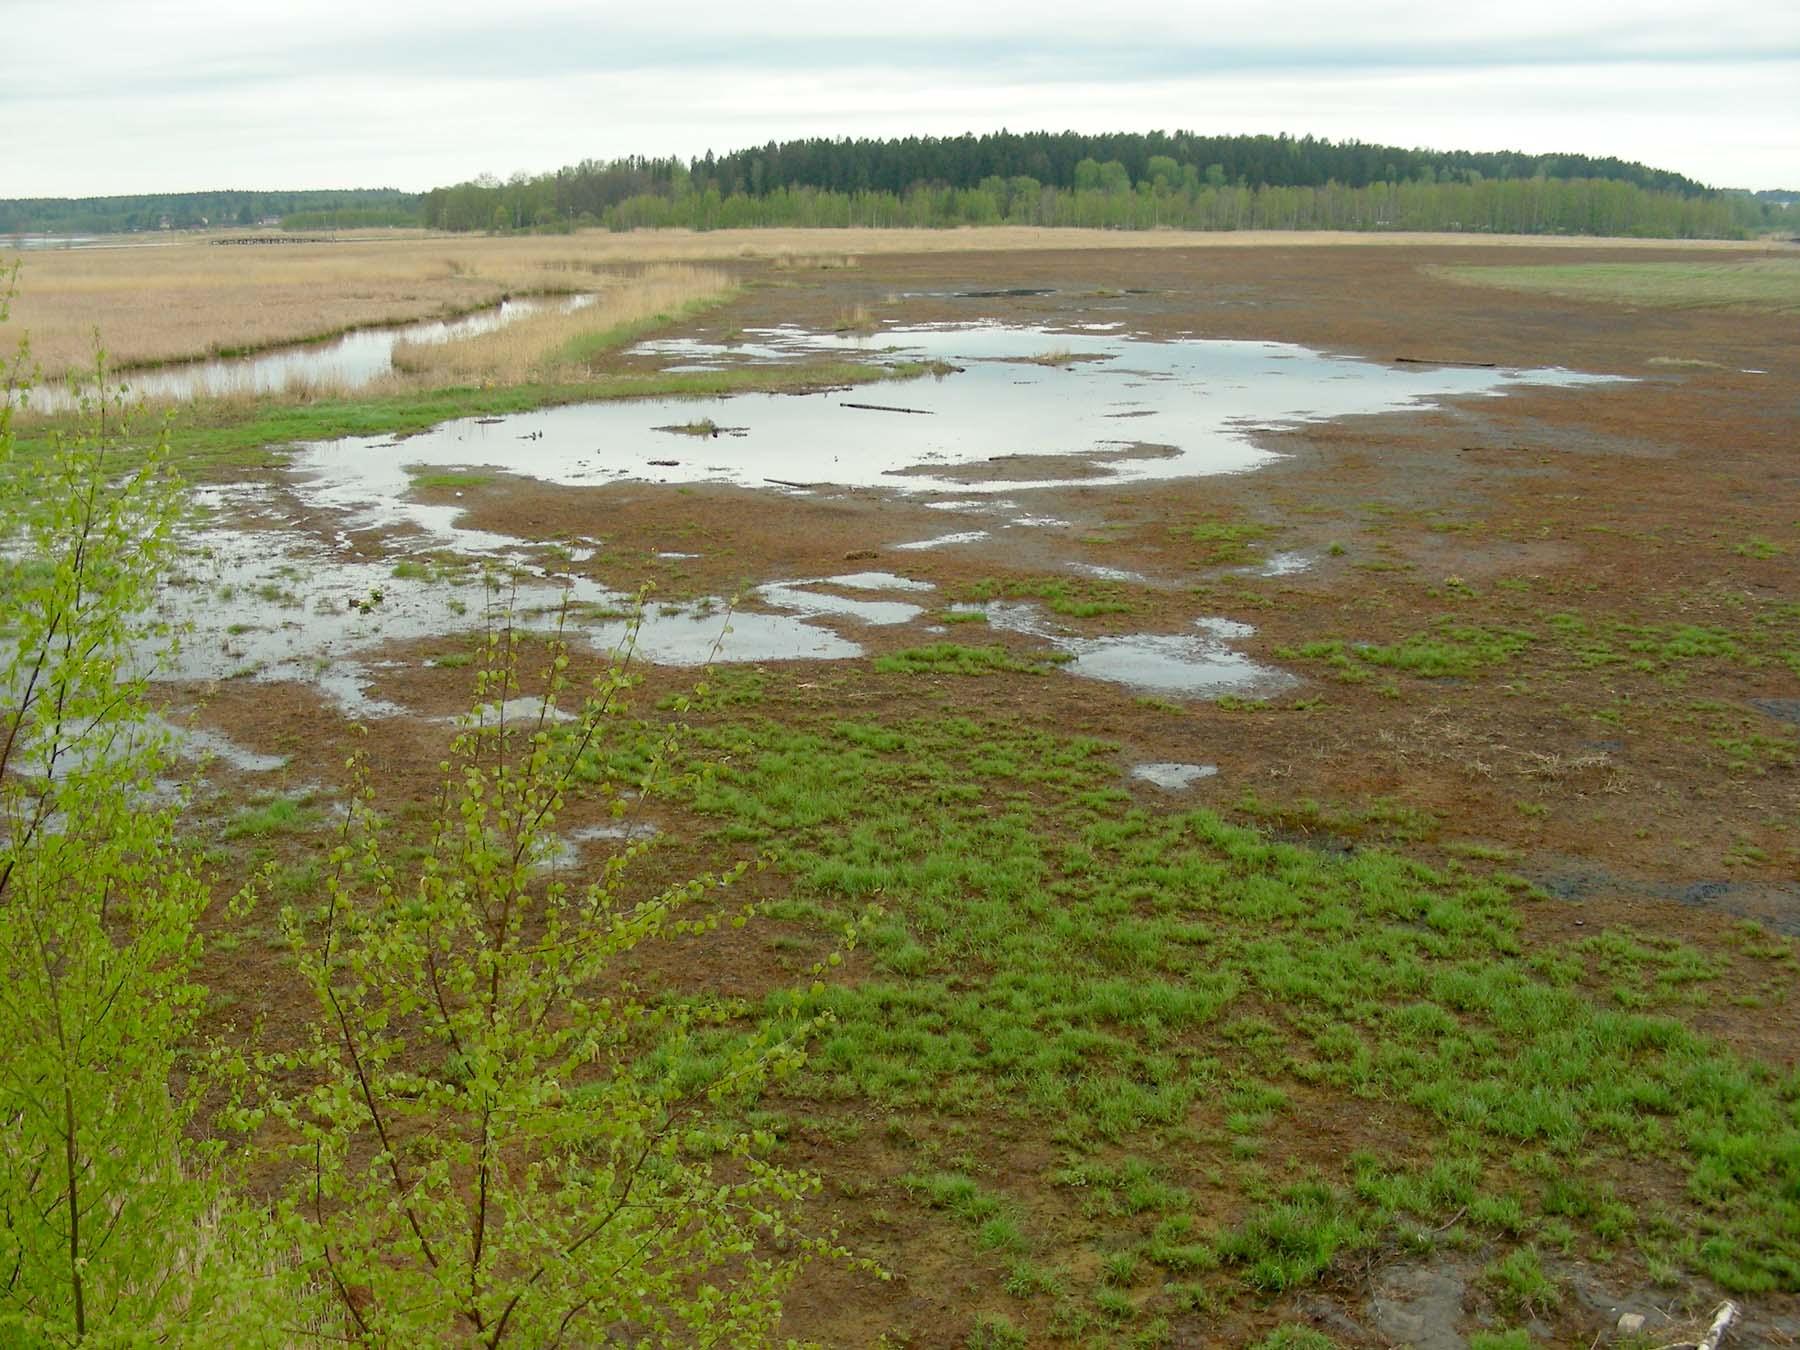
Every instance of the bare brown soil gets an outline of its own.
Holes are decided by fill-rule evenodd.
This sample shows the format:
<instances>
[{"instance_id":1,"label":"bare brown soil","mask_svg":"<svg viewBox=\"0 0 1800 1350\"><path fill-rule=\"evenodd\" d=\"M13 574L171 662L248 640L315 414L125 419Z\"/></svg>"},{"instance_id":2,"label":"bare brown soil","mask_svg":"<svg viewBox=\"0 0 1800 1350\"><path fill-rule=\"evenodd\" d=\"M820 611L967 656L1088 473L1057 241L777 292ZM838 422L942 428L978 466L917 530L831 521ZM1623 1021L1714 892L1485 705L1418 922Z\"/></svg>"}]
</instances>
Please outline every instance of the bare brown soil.
<instances>
[{"instance_id":1,"label":"bare brown soil","mask_svg":"<svg viewBox=\"0 0 1800 1350\"><path fill-rule=\"evenodd\" d=\"M972 546L898 553L890 545L959 528L958 517L876 491L753 492L724 488L558 488L503 476L464 493L467 525L539 540L596 535L605 545L582 570L618 587L653 580L664 597L726 593L765 581L880 567L934 583L948 602L983 580L1068 574L1071 560L1143 573L1130 615L1068 621L1078 631L1177 631L1203 614L1253 622L1252 655L1304 675L1302 689L1263 708L1155 700L1061 674L983 678L879 676L865 663L768 665L769 715L791 720L979 708L1119 742L1122 757L1217 763L1186 800L1240 815L1253 793L1262 825L1330 847L1392 837L1370 803L1393 803L1423 820L1404 845L1429 860L1480 847L1543 885L1552 897L1524 906L1528 941L1623 923L1715 948L1745 916L1800 934L1800 774L1774 752L1735 756L1724 741L1794 745L1792 724L1768 709L1798 706L1800 673L1777 658L1695 676L1685 665L1584 667L1547 642L1468 677L1429 679L1378 668L1357 684L1283 651L1326 638L1391 644L1450 614L1457 625L1544 630L1551 615L1708 627L1746 636L1778 623L1800 596L1800 350L1782 318L1703 310L1639 310L1455 286L1428 273L1449 248L1081 249L863 257L854 269L763 268L766 285L696 325L700 335L781 322L824 327L851 305L912 322L989 318L1057 324L1119 318L1152 335L1282 340L1359 356L1578 368L1635 377L1637 383L1584 390L1530 389L1418 412L1288 428L1265 437L1285 458L1253 473L1128 488L1104 482L1024 495L1027 509L1071 522L1066 529L1007 530ZM819 1213L896 1274L888 1284L820 1269L791 1298L790 1331L831 1344L960 1345L980 1311L1004 1307L1002 1260L973 1253L964 1232L931 1220L897 1183L911 1162L870 1107L808 1101L797 1114L859 1127L790 1136L787 1156L827 1178ZM205 718L259 749L291 752L285 782L342 783L336 719L309 690L227 684L210 691ZM1372 1267L1285 1302L1177 1325L1174 1345L1239 1344L1285 1316L1355 1322L1381 1272ZM1422 1127L1403 1108L1379 1109L1350 1126L1324 1101L1297 1109L1272 1151L1326 1161L1382 1137L1404 1156ZM1726 1042L1784 1071L1800 1063L1800 1022L1793 1000L1744 1007L1726 990L1696 1021ZM773 924L711 941L704 978L746 993L791 977L808 958ZM402 796L427 793L447 731L435 721L377 721L367 741L376 777ZM242 946L217 976L247 1011L295 1024L281 954ZM467 672L430 667L403 650L374 693L441 716L467 702ZM1306 554L1309 570L1274 578L1190 538L1184 527L1223 520L1267 527L1256 548ZM993 1175L1036 1177L1053 1162L1041 1135L991 1121ZM1044 1232L1080 1230L1066 1194L1039 1185ZM902 292L1050 288L1043 297L894 299ZM931 640L908 627L855 632L875 653ZM1551 1327L1559 1343L1588 1340L1592 1310L1566 1307ZM1758 1302L1767 1344L1797 1315L1792 1298ZM1517 261L1518 251L1462 242L1455 262ZM1568 248L1571 260L1658 257L1656 249ZM680 673L655 672L650 693L681 688ZM978 629L954 640L1025 643Z\"/></svg>"}]
</instances>

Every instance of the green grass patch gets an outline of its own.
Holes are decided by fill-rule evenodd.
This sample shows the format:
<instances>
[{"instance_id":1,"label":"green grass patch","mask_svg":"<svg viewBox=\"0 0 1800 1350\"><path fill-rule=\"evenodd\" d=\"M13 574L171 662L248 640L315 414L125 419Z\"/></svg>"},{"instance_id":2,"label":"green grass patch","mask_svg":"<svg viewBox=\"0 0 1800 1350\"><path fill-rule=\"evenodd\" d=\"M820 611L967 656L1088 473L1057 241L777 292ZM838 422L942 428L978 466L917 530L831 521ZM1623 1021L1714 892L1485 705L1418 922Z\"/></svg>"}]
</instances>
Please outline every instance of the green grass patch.
<instances>
[{"instance_id":1,"label":"green grass patch","mask_svg":"<svg viewBox=\"0 0 1800 1350\"><path fill-rule=\"evenodd\" d=\"M948 642L941 642L884 655L875 659L874 668L879 673L910 674L942 674L981 676L1002 673L1042 674L1057 662L1062 654L1054 652L1020 655L998 645L976 647Z\"/></svg>"},{"instance_id":2,"label":"green grass patch","mask_svg":"<svg viewBox=\"0 0 1800 1350\"><path fill-rule=\"evenodd\" d=\"M1654 308L1734 308L1778 314L1800 312L1800 262L1783 258L1724 262L1645 262L1432 267L1430 273L1461 283L1560 296L1575 299Z\"/></svg>"},{"instance_id":3,"label":"green grass patch","mask_svg":"<svg viewBox=\"0 0 1800 1350\"><path fill-rule=\"evenodd\" d=\"M257 838L305 833L316 827L321 817L311 798L307 797L279 797L258 805L245 808L225 826L221 833L224 839Z\"/></svg>"},{"instance_id":4,"label":"green grass patch","mask_svg":"<svg viewBox=\"0 0 1800 1350\"><path fill-rule=\"evenodd\" d=\"M470 471L444 471L428 470L420 466L413 466L408 472L412 488L416 490L462 490L482 487L493 481L493 474Z\"/></svg>"},{"instance_id":5,"label":"green grass patch","mask_svg":"<svg viewBox=\"0 0 1800 1350\"><path fill-rule=\"evenodd\" d=\"M1523 630L1472 625L1441 618L1429 631L1389 644L1355 644L1330 639L1279 650L1284 659L1324 661L1344 679L1355 682L1368 678L1364 666L1392 669L1423 678L1467 677L1497 665L1506 664L1524 652L1534 640L1533 634Z\"/></svg>"},{"instance_id":6,"label":"green grass patch","mask_svg":"<svg viewBox=\"0 0 1800 1350\"><path fill-rule=\"evenodd\" d=\"M1736 555L1759 560L1769 560L1784 555L1787 551L1786 547L1759 536L1754 536L1734 546L1733 551Z\"/></svg>"},{"instance_id":7,"label":"green grass patch","mask_svg":"<svg viewBox=\"0 0 1800 1350\"><path fill-rule=\"evenodd\" d=\"M1100 580L1051 576L1001 579L987 578L970 585L964 598L973 603L983 603L997 599L1020 600L1039 600L1054 613L1075 618L1089 618L1109 614L1130 612L1133 607L1120 584Z\"/></svg>"},{"instance_id":8,"label":"green grass patch","mask_svg":"<svg viewBox=\"0 0 1800 1350\"><path fill-rule=\"evenodd\" d=\"M767 1005L772 1016L829 1016L794 1090L815 1099L851 1102L960 1139L1035 1130L1066 1159L1045 1180L1075 1197L1108 1246L1184 1279L1198 1272L1222 1298L1296 1288L1376 1247L1464 1220L1499 1244L1494 1295L1538 1306L1552 1296L1531 1281L1533 1255L1509 1255L1526 1236L1590 1256L1636 1245L1662 1264L1743 1292L1800 1288L1800 1074L1739 1056L1695 1028L1693 992L1722 979L1726 959L1628 934L1526 947L1517 908L1529 890L1505 878L1431 867L1372 845L1341 853L1290 845L1203 811L1149 811L1121 789L1113 746L954 716L892 723L853 719L795 728L762 720L695 731L714 772L684 791L723 847L771 857L783 878L770 912L827 936L872 905L858 978ZM1284 1157L1302 1090L1311 1114L1325 1097L1352 1121L1369 1101L1408 1112L1428 1134L1424 1159L1359 1156L1301 1166ZM916 1173L916 1193L996 1251L1013 1251L1028 1205L955 1165ZM1665 1177L1679 1214L1666 1231L1586 1177L1598 1170ZM1427 828L1395 806L1344 811L1373 839ZM1197 1211L1200 1184L1235 1190L1240 1220L1219 1229ZM1519 1177L1525 1161L1572 1184L1554 1193ZM1323 808L1307 812L1323 826L1345 826Z\"/></svg>"},{"instance_id":9,"label":"green grass patch","mask_svg":"<svg viewBox=\"0 0 1800 1350\"><path fill-rule=\"evenodd\" d=\"M1201 561L1209 565L1241 564L1256 560L1263 553L1259 545L1277 532L1273 527L1255 522L1214 520L1176 527L1170 531L1172 538L1198 546Z\"/></svg>"}]
</instances>

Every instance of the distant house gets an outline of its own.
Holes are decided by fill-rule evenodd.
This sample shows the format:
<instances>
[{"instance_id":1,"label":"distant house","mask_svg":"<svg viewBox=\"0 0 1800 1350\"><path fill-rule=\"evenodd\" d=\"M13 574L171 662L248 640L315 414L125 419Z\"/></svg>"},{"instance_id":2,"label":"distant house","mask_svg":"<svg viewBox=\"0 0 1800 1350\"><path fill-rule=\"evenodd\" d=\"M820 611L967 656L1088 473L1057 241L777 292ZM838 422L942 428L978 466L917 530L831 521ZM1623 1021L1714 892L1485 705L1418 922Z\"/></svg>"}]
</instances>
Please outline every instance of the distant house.
<instances>
[{"instance_id":1,"label":"distant house","mask_svg":"<svg viewBox=\"0 0 1800 1350\"><path fill-rule=\"evenodd\" d=\"M278 215L264 215L258 219L256 223L258 227L267 228L278 228L281 223L281 217Z\"/></svg>"}]
</instances>

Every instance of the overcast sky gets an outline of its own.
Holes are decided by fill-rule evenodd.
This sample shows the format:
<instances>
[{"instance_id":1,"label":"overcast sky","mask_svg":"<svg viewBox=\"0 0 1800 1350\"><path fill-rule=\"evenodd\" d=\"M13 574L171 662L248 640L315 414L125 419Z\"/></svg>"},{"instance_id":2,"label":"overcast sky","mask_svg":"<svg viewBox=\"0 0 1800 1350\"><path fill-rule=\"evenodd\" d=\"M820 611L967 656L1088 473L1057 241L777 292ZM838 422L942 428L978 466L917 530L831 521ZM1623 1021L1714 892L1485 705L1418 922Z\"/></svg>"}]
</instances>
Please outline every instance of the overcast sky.
<instances>
[{"instance_id":1,"label":"overcast sky","mask_svg":"<svg viewBox=\"0 0 1800 1350\"><path fill-rule=\"evenodd\" d=\"M631 153L695 155L778 139L1052 129L1308 134L1450 149L1569 151L1639 160L1720 186L1800 188L1800 3L1716 4L1662 0L1524 0L1473 5L1407 0L1068 3L1064 0L916 0L883 6L834 0L669 0L657 5L567 0L0 0L0 197L104 194L220 188L425 187Z\"/></svg>"}]
</instances>

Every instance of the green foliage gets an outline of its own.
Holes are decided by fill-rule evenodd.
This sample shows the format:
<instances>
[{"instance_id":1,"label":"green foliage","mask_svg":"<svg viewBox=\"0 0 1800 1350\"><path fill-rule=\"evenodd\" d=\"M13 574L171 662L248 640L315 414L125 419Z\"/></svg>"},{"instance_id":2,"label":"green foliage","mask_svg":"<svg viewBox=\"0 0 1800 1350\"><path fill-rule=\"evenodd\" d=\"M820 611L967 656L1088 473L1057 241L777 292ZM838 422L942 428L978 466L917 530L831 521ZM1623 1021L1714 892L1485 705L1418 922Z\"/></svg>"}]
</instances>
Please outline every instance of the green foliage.
<instances>
[{"instance_id":1,"label":"green foliage","mask_svg":"<svg viewBox=\"0 0 1800 1350\"><path fill-rule=\"evenodd\" d=\"M1315 1182L1291 1187L1277 1202L1267 1205L1219 1242L1219 1255L1227 1262L1245 1267L1245 1278L1251 1286L1266 1293L1279 1293L1311 1282L1330 1266L1339 1253L1369 1246L1375 1237L1361 1208L1345 1194Z\"/></svg>"},{"instance_id":2,"label":"green foliage","mask_svg":"<svg viewBox=\"0 0 1800 1350\"><path fill-rule=\"evenodd\" d=\"M1786 547L1759 536L1754 536L1734 546L1733 552L1737 555L1765 561L1784 555L1787 551Z\"/></svg>"},{"instance_id":3,"label":"green foliage","mask_svg":"<svg viewBox=\"0 0 1800 1350\"><path fill-rule=\"evenodd\" d=\"M1469 1340L1469 1350L1531 1350L1534 1343L1529 1333L1522 1329L1511 1329L1500 1332L1474 1332Z\"/></svg>"},{"instance_id":4,"label":"green foliage","mask_svg":"<svg viewBox=\"0 0 1800 1350\"><path fill-rule=\"evenodd\" d=\"M176 837L177 807L154 796L169 750L148 719L143 682L164 636L148 613L157 575L171 562L181 498L160 440L122 472L115 454L120 429L101 392L88 410L86 432L53 440L48 453L23 462L13 454L8 396L23 381L23 350L0 396L0 551L35 563L7 569L13 636L0 652L0 1063L0 1337L6 1344L237 1344L227 1325L252 1338L263 1325L241 1265L249 1238L220 1190L217 1150L194 1141L202 1091L220 1085L207 1063L184 1051L205 1004L192 973L201 947L196 925L211 896L197 859ZM10 291L0 277L0 319ZM102 359L94 387L108 388Z\"/></svg>"},{"instance_id":5,"label":"green foliage","mask_svg":"<svg viewBox=\"0 0 1800 1350\"><path fill-rule=\"evenodd\" d=\"M1251 1350L1335 1350L1336 1343L1322 1333L1310 1328L1298 1326L1283 1326L1270 1333L1255 1345Z\"/></svg>"},{"instance_id":6,"label":"green foliage","mask_svg":"<svg viewBox=\"0 0 1800 1350\"><path fill-rule=\"evenodd\" d=\"M1424 678L1466 677L1513 660L1531 645L1535 637L1527 631L1462 624L1443 618L1429 631L1386 645L1323 640L1280 650L1285 659L1321 660L1332 666L1340 678L1356 683L1368 677L1363 665L1393 669Z\"/></svg>"},{"instance_id":7,"label":"green foliage","mask_svg":"<svg viewBox=\"0 0 1800 1350\"><path fill-rule=\"evenodd\" d=\"M722 1108L792 1070L814 1022L802 1016L726 1034L740 1011L705 1000L653 1000L620 974L621 959L644 944L744 921L716 898L742 867L636 896L626 882L650 843L625 844L592 882L576 890L539 868L560 807L585 766L634 764L633 789L650 789L666 770L674 729L644 757L639 736L618 714L629 680L618 665L600 678L574 723L555 722L568 659L560 637L548 647L539 715L505 720L494 712L520 692L521 639L509 629L490 633L470 713L446 763L422 858L399 865L366 785L359 790L326 873L322 905L285 908L282 922L320 1011L309 1048L283 1062L302 1084L273 1107L292 1134L296 1179L279 1216L310 1277L334 1293L342 1333L362 1342L541 1344L621 1335L645 1344L764 1341L779 1317L781 1291L831 1240L795 1231L796 1207L817 1181L767 1161L768 1136L724 1117Z\"/></svg>"},{"instance_id":8,"label":"green foliage","mask_svg":"<svg viewBox=\"0 0 1800 1350\"><path fill-rule=\"evenodd\" d=\"M1191 133L1102 134L1001 132L975 137L795 141L691 160L633 158L569 166L552 173L437 188L423 198L427 224L451 230L563 229L580 222L621 230L650 227L690 228L1011 225L1205 229L1415 229L1736 237L1779 220L1776 212L1747 197L1711 196L1680 175L1608 158L1439 152L1284 136L1197 136Z\"/></svg>"},{"instance_id":9,"label":"green foliage","mask_svg":"<svg viewBox=\"0 0 1800 1350\"><path fill-rule=\"evenodd\" d=\"M1535 1247L1525 1246L1514 1250L1485 1268L1482 1276L1503 1306L1511 1310L1532 1314L1554 1308L1560 1300L1560 1293L1554 1281L1544 1272L1539 1254Z\"/></svg>"},{"instance_id":10,"label":"green foliage","mask_svg":"<svg viewBox=\"0 0 1800 1350\"><path fill-rule=\"evenodd\" d=\"M984 1314L977 1319L973 1330L964 1343L968 1350L1015 1350L1029 1345L1029 1337L1002 1314Z\"/></svg>"},{"instance_id":11,"label":"green foliage","mask_svg":"<svg viewBox=\"0 0 1800 1350\"><path fill-rule=\"evenodd\" d=\"M459 490L479 488L493 482L493 474L470 471L428 471L415 467L409 470L409 480L414 490Z\"/></svg>"},{"instance_id":12,"label":"green foliage","mask_svg":"<svg viewBox=\"0 0 1800 1350\"><path fill-rule=\"evenodd\" d=\"M279 797L242 811L222 830L222 837L228 840L245 837L258 838L303 833L314 828L320 816L308 797Z\"/></svg>"},{"instance_id":13,"label":"green foliage","mask_svg":"<svg viewBox=\"0 0 1800 1350\"><path fill-rule=\"evenodd\" d=\"M1016 654L1002 646L973 647L949 642L938 642L922 647L901 650L877 658L873 665L877 672L899 674L950 674L976 676L1005 672L1041 675L1054 660L1053 655L1027 656Z\"/></svg>"},{"instance_id":14,"label":"green foliage","mask_svg":"<svg viewBox=\"0 0 1800 1350\"><path fill-rule=\"evenodd\" d=\"M1128 613L1132 607L1117 583L1065 577L1031 577L1003 579L985 578L968 587L967 598L978 603L998 598L1042 600L1054 613L1077 618L1089 618L1111 613Z\"/></svg>"},{"instance_id":15,"label":"green foliage","mask_svg":"<svg viewBox=\"0 0 1800 1350\"><path fill-rule=\"evenodd\" d=\"M84 234L158 230L166 222L171 229L256 225L268 217L281 217L282 228L342 228L371 225L418 225L418 197L391 189L330 189L324 190L183 192L82 198L0 199L0 235L18 233Z\"/></svg>"}]
</instances>

